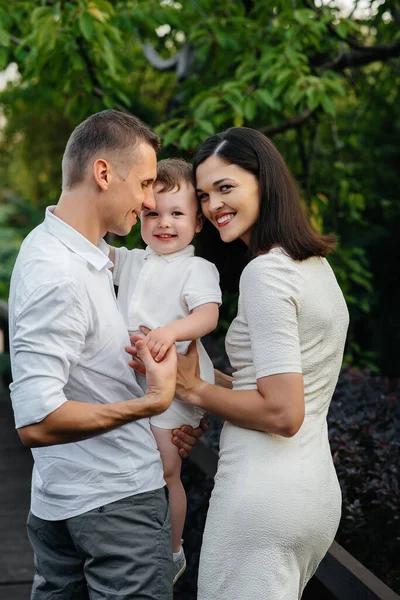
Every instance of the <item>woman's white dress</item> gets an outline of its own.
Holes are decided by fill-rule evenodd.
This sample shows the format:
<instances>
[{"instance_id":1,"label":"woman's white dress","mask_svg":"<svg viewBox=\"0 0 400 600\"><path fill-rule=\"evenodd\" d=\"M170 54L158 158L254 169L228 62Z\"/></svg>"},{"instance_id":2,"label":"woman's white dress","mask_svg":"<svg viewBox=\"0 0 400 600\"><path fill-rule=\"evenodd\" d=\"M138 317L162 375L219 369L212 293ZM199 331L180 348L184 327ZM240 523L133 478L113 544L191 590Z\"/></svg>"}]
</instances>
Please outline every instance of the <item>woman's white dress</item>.
<instances>
[{"instance_id":1,"label":"woman's white dress","mask_svg":"<svg viewBox=\"0 0 400 600\"><path fill-rule=\"evenodd\" d=\"M333 541L339 522L341 510L341 494L329 447L326 416L339 374L348 324L348 312L343 296L328 262L321 258L312 258L301 262L292 260L279 247L251 261L244 270L241 277L238 313L227 334L226 349L235 373L234 390L255 389L258 378L275 374L291 372L304 373L305 417L303 425L294 437L288 438L238 427L226 422L221 433L219 463L205 529L201 554L198 587L198 600L297 600Z\"/></svg>"}]
</instances>

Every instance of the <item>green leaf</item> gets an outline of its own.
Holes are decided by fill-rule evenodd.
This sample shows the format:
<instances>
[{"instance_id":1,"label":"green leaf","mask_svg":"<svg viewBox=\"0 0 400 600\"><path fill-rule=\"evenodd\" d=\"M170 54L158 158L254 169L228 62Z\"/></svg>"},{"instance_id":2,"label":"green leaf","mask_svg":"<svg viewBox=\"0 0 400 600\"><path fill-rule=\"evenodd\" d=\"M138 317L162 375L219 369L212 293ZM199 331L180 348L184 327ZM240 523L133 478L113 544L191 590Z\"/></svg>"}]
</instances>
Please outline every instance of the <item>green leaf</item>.
<instances>
[{"instance_id":1,"label":"green leaf","mask_svg":"<svg viewBox=\"0 0 400 600\"><path fill-rule=\"evenodd\" d=\"M208 135L214 135L215 131L213 124L209 121L202 120L198 120L197 123L204 132Z\"/></svg>"},{"instance_id":2,"label":"green leaf","mask_svg":"<svg viewBox=\"0 0 400 600\"><path fill-rule=\"evenodd\" d=\"M316 109L319 104L319 93L316 87L312 86L311 86L306 90L307 104L308 109L312 111Z\"/></svg>"},{"instance_id":3,"label":"green leaf","mask_svg":"<svg viewBox=\"0 0 400 600\"><path fill-rule=\"evenodd\" d=\"M243 116L243 110L242 105L237 102L237 100L230 95L226 94L224 98L229 105L233 108L236 113L242 116Z\"/></svg>"},{"instance_id":4,"label":"green leaf","mask_svg":"<svg viewBox=\"0 0 400 600\"><path fill-rule=\"evenodd\" d=\"M242 127L244 122L243 117L241 114L237 113L235 113L234 118L234 126L237 127Z\"/></svg>"},{"instance_id":5,"label":"green leaf","mask_svg":"<svg viewBox=\"0 0 400 600\"><path fill-rule=\"evenodd\" d=\"M255 116L257 111L256 104L252 98L248 97L245 102L244 107L244 114L245 118L249 121L253 120Z\"/></svg>"},{"instance_id":6,"label":"green leaf","mask_svg":"<svg viewBox=\"0 0 400 600\"><path fill-rule=\"evenodd\" d=\"M10 37L10 35L7 31L2 28L0 28L0 44L6 46L8 45Z\"/></svg>"},{"instance_id":7,"label":"green leaf","mask_svg":"<svg viewBox=\"0 0 400 600\"><path fill-rule=\"evenodd\" d=\"M200 119L204 116L215 111L219 103L219 99L215 97L207 97L204 101L200 103L194 111L194 116L196 119Z\"/></svg>"},{"instance_id":8,"label":"green leaf","mask_svg":"<svg viewBox=\"0 0 400 600\"><path fill-rule=\"evenodd\" d=\"M339 81L330 79L325 79L324 82L325 87L331 89L337 93L342 96L345 96L346 92L345 92L344 88Z\"/></svg>"},{"instance_id":9,"label":"green leaf","mask_svg":"<svg viewBox=\"0 0 400 600\"><path fill-rule=\"evenodd\" d=\"M93 20L88 13L84 12L79 17L78 22L80 30L83 36L87 41L91 41L93 39L95 32L93 25Z\"/></svg>"},{"instance_id":10,"label":"green leaf","mask_svg":"<svg viewBox=\"0 0 400 600\"><path fill-rule=\"evenodd\" d=\"M45 7L39 7L33 10L31 16L32 23L37 24L41 19L46 18L47 18L54 15L54 10L52 7L48 7L44 6Z\"/></svg>"},{"instance_id":11,"label":"green leaf","mask_svg":"<svg viewBox=\"0 0 400 600\"><path fill-rule=\"evenodd\" d=\"M276 106L276 102L269 91L265 89L257 89L254 93L254 95L261 103L266 105L271 108L275 108Z\"/></svg>"},{"instance_id":12,"label":"green leaf","mask_svg":"<svg viewBox=\"0 0 400 600\"><path fill-rule=\"evenodd\" d=\"M323 93L321 95L320 93L321 103L323 108L325 112L332 116L335 116L336 112L336 110L335 105L333 101L327 94Z\"/></svg>"},{"instance_id":13,"label":"green leaf","mask_svg":"<svg viewBox=\"0 0 400 600\"><path fill-rule=\"evenodd\" d=\"M119 89L115 89L115 92L118 98L128 107L131 105L131 100L128 96L128 95L123 92L123 91Z\"/></svg>"},{"instance_id":14,"label":"green leaf","mask_svg":"<svg viewBox=\"0 0 400 600\"><path fill-rule=\"evenodd\" d=\"M116 76L116 62L114 53L110 44L107 39L106 41L105 39L103 46L103 56L111 75L114 77Z\"/></svg>"},{"instance_id":15,"label":"green leaf","mask_svg":"<svg viewBox=\"0 0 400 600\"><path fill-rule=\"evenodd\" d=\"M184 133L181 138L180 141L180 147L184 149L188 149L190 147L190 143L193 133L192 135L192 131L189 127Z\"/></svg>"},{"instance_id":16,"label":"green leaf","mask_svg":"<svg viewBox=\"0 0 400 600\"><path fill-rule=\"evenodd\" d=\"M175 128L171 128L162 138L162 143L163 147L165 147L169 145L178 138L179 132L180 131Z\"/></svg>"},{"instance_id":17,"label":"green leaf","mask_svg":"<svg viewBox=\"0 0 400 600\"><path fill-rule=\"evenodd\" d=\"M338 35L344 39L347 37L348 32L348 28L346 23L342 21L335 26L335 30L338 34Z\"/></svg>"},{"instance_id":18,"label":"green leaf","mask_svg":"<svg viewBox=\"0 0 400 600\"><path fill-rule=\"evenodd\" d=\"M215 37L219 46L222 48L226 48L229 44L229 36L228 36L220 31L216 31L215 33Z\"/></svg>"}]
</instances>

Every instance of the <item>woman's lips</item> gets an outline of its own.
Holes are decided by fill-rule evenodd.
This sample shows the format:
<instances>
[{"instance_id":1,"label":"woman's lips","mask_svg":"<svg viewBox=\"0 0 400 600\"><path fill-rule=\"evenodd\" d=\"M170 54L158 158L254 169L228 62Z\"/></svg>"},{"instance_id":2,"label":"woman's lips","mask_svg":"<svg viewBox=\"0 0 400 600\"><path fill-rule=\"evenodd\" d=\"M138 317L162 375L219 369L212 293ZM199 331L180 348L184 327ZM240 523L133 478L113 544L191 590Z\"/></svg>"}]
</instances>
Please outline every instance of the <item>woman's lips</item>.
<instances>
[{"instance_id":1,"label":"woman's lips","mask_svg":"<svg viewBox=\"0 0 400 600\"><path fill-rule=\"evenodd\" d=\"M227 225L232 221L236 214L237 213L224 213L226 214L219 215L215 217L216 222L218 227L219 228L223 227Z\"/></svg>"}]
</instances>

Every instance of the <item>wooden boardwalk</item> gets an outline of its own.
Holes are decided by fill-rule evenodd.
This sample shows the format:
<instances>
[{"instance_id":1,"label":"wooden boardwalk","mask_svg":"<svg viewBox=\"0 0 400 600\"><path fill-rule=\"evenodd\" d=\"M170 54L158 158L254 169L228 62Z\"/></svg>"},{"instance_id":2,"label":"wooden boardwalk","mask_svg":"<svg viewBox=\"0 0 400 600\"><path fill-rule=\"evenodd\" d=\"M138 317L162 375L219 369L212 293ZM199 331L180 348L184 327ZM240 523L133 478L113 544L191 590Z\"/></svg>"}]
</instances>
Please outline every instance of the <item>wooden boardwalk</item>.
<instances>
[{"instance_id":1,"label":"wooden boardwalk","mask_svg":"<svg viewBox=\"0 0 400 600\"><path fill-rule=\"evenodd\" d=\"M26 521L29 508L32 459L30 450L23 447L15 430L9 395L0 385L0 546L0 600L29 600L33 573L33 555L26 533ZM352 594L353 585L348 584L345 595L341 590L338 594L331 594L315 576L308 584L303 595L303 600L335 600L339 598L349 600L365 600L373 599L392 600L400 598L368 572L368 577L373 578L374 587L381 589L381 594L376 594L364 587L356 593ZM189 583L190 594L183 592L180 585L176 586L174 597L178 600L191 600L197 595ZM194 464L201 457L200 446L193 454ZM341 575L340 580L350 576L346 569ZM358 570L363 566L357 563ZM184 576L179 583L184 583Z\"/></svg>"},{"instance_id":2,"label":"wooden boardwalk","mask_svg":"<svg viewBox=\"0 0 400 600\"><path fill-rule=\"evenodd\" d=\"M32 465L31 451L23 447L15 430L12 411L8 394L0 388L0 541L0 600L29 600L33 570L33 555L27 538L25 524L29 508L30 484Z\"/></svg>"}]
</instances>

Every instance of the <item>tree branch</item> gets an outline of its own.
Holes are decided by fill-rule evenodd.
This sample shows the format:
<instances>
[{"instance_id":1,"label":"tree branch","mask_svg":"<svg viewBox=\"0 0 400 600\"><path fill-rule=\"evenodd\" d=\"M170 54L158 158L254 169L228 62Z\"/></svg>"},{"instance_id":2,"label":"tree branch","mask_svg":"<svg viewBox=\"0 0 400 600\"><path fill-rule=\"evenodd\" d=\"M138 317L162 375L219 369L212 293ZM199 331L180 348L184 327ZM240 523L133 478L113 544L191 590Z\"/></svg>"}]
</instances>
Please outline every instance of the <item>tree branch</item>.
<instances>
[{"instance_id":1,"label":"tree branch","mask_svg":"<svg viewBox=\"0 0 400 600\"><path fill-rule=\"evenodd\" d=\"M312 115L316 113L316 110L312 111L310 109L306 109L302 114L288 119L277 125L269 125L262 127L258 128L258 130L266 135L271 136L275 134L281 133L289 129L297 128L302 126Z\"/></svg>"},{"instance_id":2,"label":"tree branch","mask_svg":"<svg viewBox=\"0 0 400 600\"><path fill-rule=\"evenodd\" d=\"M329 22L325 25L332 36L342 42L346 42L352 49L368 53L373 47L377 50L386 48L387 45L366 46L361 42L354 36L350 34L345 38L339 35L333 23ZM319 8L314 5L314 0L304 0L306 6L311 10L313 10L320 18L323 14L323 11ZM350 19L353 13L357 6L355 6L350 16L346 18ZM335 59L330 62L335 62ZM373 60L368 61L373 63Z\"/></svg>"},{"instance_id":3,"label":"tree branch","mask_svg":"<svg viewBox=\"0 0 400 600\"><path fill-rule=\"evenodd\" d=\"M139 32L135 30L136 39L150 65L156 69L162 71L166 71L175 69L178 82L180 82L187 78L190 73L195 53L195 52L189 43L185 43L177 53L175 56L165 59L160 56L154 46L149 42L142 42Z\"/></svg>"},{"instance_id":4,"label":"tree branch","mask_svg":"<svg viewBox=\"0 0 400 600\"><path fill-rule=\"evenodd\" d=\"M321 69L327 69L337 71L341 71L349 67L361 67L376 61L382 61L400 56L400 40L397 40L390 44L360 47L349 52L342 52L333 60L321 64L321 56L313 65ZM309 62L313 64L313 60ZM318 61L320 64L316 64Z\"/></svg>"}]
</instances>

